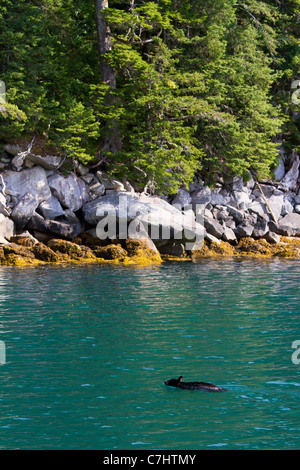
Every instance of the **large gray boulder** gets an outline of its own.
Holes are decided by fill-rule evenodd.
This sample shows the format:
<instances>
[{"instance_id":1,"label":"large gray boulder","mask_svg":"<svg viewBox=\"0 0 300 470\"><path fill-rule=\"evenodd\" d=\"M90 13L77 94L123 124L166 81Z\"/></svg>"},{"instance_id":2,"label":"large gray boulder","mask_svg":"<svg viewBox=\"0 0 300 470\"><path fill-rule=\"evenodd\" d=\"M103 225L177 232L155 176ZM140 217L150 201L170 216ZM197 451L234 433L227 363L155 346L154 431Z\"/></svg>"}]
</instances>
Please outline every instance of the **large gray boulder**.
<instances>
[{"instance_id":1,"label":"large gray boulder","mask_svg":"<svg viewBox=\"0 0 300 470\"><path fill-rule=\"evenodd\" d=\"M231 204L235 204L237 208L243 210L247 210L249 206L252 202L252 200L250 197L250 191L245 188L241 189L243 190L236 190L232 192L232 197Z\"/></svg>"},{"instance_id":2,"label":"large gray boulder","mask_svg":"<svg viewBox=\"0 0 300 470\"><path fill-rule=\"evenodd\" d=\"M215 219L209 217L204 219L204 226L207 232L212 235L218 239L220 239L223 237L224 231L224 227Z\"/></svg>"},{"instance_id":3,"label":"large gray boulder","mask_svg":"<svg viewBox=\"0 0 300 470\"><path fill-rule=\"evenodd\" d=\"M274 194L269 198L267 200L268 204L270 208L276 219L277 221L280 217L284 206L284 196L283 194L275 195Z\"/></svg>"},{"instance_id":4,"label":"large gray boulder","mask_svg":"<svg viewBox=\"0 0 300 470\"><path fill-rule=\"evenodd\" d=\"M26 156L25 161L25 163L29 163L29 167L31 163L32 164L38 165L42 167L47 170L54 170L59 167L62 161L62 158L57 156L53 156L49 155L45 156L36 155L29 152Z\"/></svg>"},{"instance_id":5,"label":"large gray boulder","mask_svg":"<svg viewBox=\"0 0 300 470\"><path fill-rule=\"evenodd\" d=\"M68 223L67 221L61 220L62 221L54 220L48 220L47 223L48 231L55 234L60 236L61 237L69 239L72 239L78 236L81 232L81 228L80 224Z\"/></svg>"},{"instance_id":6,"label":"large gray boulder","mask_svg":"<svg viewBox=\"0 0 300 470\"><path fill-rule=\"evenodd\" d=\"M8 243L8 241L15 233L15 227L14 223L11 219L0 213L0 244L4 244Z\"/></svg>"},{"instance_id":7,"label":"large gray boulder","mask_svg":"<svg viewBox=\"0 0 300 470\"><path fill-rule=\"evenodd\" d=\"M247 237L251 237L254 229L253 225L247 220L245 220L245 221L239 224L234 231L237 238L238 239L239 239Z\"/></svg>"},{"instance_id":8,"label":"large gray boulder","mask_svg":"<svg viewBox=\"0 0 300 470\"><path fill-rule=\"evenodd\" d=\"M60 216L64 215L65 212L62 207L60 203L56 197L52 195L48 200L44 201L40 204L38 208L38 212L46 219L54 219Z\"/></svg>"},{"instance_id":9,"label":"large gray boulder","mask_svg":"<svg viewBox=\"0 0 300 470\"><path fill-rule=\"evenodd\" d=\"M234 230L226 226L223 226L224 230L223 232L222 239L227 242L231 243L236 241L236 236Z\"/></svg>"},{"instance_id":10,"label":"large gray boulder","mask_svg":"<svg viewBox=\"0 0 300 470\"><path fill-rule=\"evenodd\" d=\"M245 212L236 208L232 206L228 205L227 208L227 210L229 214L237 224L241 223L245 218Z\"/></svg>"},{"instance_id":11,"label":"large gray boulder","mask_svg":"<svg viewBox=\"0 0 300 470\"><path fill-rule=\"evenodd\" d=\"M262 200L256 199L249 205L249 209L250 213L254 213L264 218L269 219L269 214L266 205Z\"/></svg>"},{"instance_id":12,"label":"large gray boulder","mask_svg":"<svg viewBox=\"0 0 300 470\"><path fill-rule=\"evenodd\" d=\"M253 228L253 231L252 236L255 238L261 238L269 232L269 228L267 220L264 218L258 218L257 222L256 223Z\"/></svg>"},{"instance_id":13,"label":"large gray boulder","mask_svg":"<svg viewBox=\"0 0 300 470\"><path fill-rule=\"evenodd\" d=\"M185 189L179 189L176 196L175 197L172 202L172 205L177 205L183 208L191 203L191 199L192 199L189 192Z\"/></svg>"},{"instance_id":14,"label":"large gray boulder","mask_svg":"<svg viewBox=\"0 0 300 470\"><path fill-rule=\"evenodd\" d=\"M211 191L210 198L210 203L215 206L215 205L219 205L226 206L230 201L230 197L227 191L225 190L219 190L215 189Z\"/></svg>"},{"instance_id":15,"label":"large gray boulder","mask_svg":"<svg viewBox=\"0 0 300 470\"><path fill-rule=\"evenodd\" d=\"M63 207L70 209L75 212L77 211L89 200L88 189L84 181L73 173L65 177L59 174L55 173L48 178L48 182L50 187L53 194L59 201Z\"/></svg>"},{"instance_id":16,"label":"large gray boulder","mask_svg":"<svg viewBox=\"0 0 300 470\"><path fill-rule=\"evenodd\" d=\"M9 216L10 214L10 213L7 206L7 202L6 198L4 194L0 192L0 213L6 216Z\"/></svg>"},{"instance_id":17,"label":"large gray boulder","mask_svg":"<svg viewBox=\"0 0 300 470\"><path fill-rule=\"evenodd\" d=\"M280 184L280 188L281 188L286 191L289 190L295 190L297 186L297 182L299 177L299 169L300 163L299 156L294 152L292 156L292 166L281 181Z\"/></svg>"},{"instance_id":18,"label":"large gray boulder","mask_svg":"<svg viewBox=\"0 0 300 470\"><path fill-rule=\"evenodd\" d=\"M73 212L68 213L68 211L65 211L65 216L59 220L51 220L45 219L39 214L35 212L28 222L26 226L27 229L34 230L46 234L53 234L69 239L73 239L81 233L82 229L81 225L79 221Z\"/></svg>"},{"instance_id":19,"label":"large gray boulder","mask_svg":"<svg viewBox=\"0 0 300 470\"><path fill-rule=\"evenodd\" d=\"M22 151L21 147L19 145L15 144L7 144L2 148L10 155L15 156L20 152Z\"/></svg>"},{"instance_id":20,"label":"large gray boulder","mask_svg":"<svg viewBox=\"0 0 300 470\"><path fill-rule=\"evenodd\" d=\"M191 203L193 206L198 205L204 205L210 203L211 199L211 190L208 186L204 186L204 187L191 193Z\"/></svg>"},{"instance_id":21,"label":"large gray boulder","mask_svg":"<svg viewBox=\"0 0 300 470\"><path fill-rule=\"evenodd\" d=\"M82 209L85 221L93 226L97 225L98 232L98 236L110 238L114 231L122 233L135 229L131 224L137 221L142 222L152 240L180 240L187 243L187 249L192 249L191 246L195 240L203 239L205 231L203 225L199 223L200 217L199 215L196 222L194 213L190 211L186 214L174 206L163 200L158 197L151 197L125 192L115 192L101 197L83 205ZM105 223L107 226L107 236L105 232Z\"/></svg>"},{"instance_id":22,"label":"large gray boulder","mask_svg":"<svg viewBox=\"0 0 300 470\"><path fill-rule=\"evenodd\" d=\"M3 174L3 179L7 188L5 190L7 195L11 195L16 197L19 201L26 195L24 194L30 193L36 197L39 203L48 199L51 197L51 192L49 187L45 170L41 167L38 166L33 168L18 172L12 171L7 172Z\"/></svg>"},{"instance_id":23,"label":"large gray boulder","mask_svg":"<svg viewBox=\"0 0 300 470\"><path fill-rule=\"evenodd\" d=\"M24 228L27 223L33 215L35 211L39 204L37 196L30 193L26 193L12 211L11 216L15 223L18 229Z\"/></svg>"},{"instance_id":24,"label":"large gray boulder","mask_svg":"<svg viewBox=\"0 0 300 470\"><path fill-rule=\"evenodd\" d=\"M274 232L280 235L289 236L300 236L300 214L296 213L289 213L286 215L278 221L277 226L277 228L274 223L273 230Z\"/></svg>"},{"instance_id":25,"label":"large gray boulder","mask_svg":"<svg viewBox=\"0 0 300 470\"><path fill-rule=\"evenodd\" d=\"M280 181L284 178L285 174L285 167L284 160L281 155L278 158L278 163L276 168L274 172L275 179L276 181Z\"/></svg>"}]
</instances>

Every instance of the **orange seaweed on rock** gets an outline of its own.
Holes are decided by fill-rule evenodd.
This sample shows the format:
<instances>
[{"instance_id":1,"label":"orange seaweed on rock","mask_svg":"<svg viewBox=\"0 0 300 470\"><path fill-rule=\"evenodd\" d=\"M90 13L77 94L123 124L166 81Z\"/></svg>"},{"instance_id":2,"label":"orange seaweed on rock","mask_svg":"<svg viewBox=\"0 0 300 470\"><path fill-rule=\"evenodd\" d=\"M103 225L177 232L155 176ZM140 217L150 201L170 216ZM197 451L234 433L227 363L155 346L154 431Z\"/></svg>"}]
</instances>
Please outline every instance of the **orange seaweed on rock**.
<instances>
[{"instance_id":1,"label":"orange seaweed on rock","mask_svg":"<svg viewBox=\"0 0 300 470\"><path fill-rule=\"evenodd\" d=\"M94 248L93 250L94 256L95 254L97 258L101 258L107 260L111 260L123 258L127 255L127 251L123 249L121 245L119 244L110 244L110 245Z\"/></svg>"}]
</instances>

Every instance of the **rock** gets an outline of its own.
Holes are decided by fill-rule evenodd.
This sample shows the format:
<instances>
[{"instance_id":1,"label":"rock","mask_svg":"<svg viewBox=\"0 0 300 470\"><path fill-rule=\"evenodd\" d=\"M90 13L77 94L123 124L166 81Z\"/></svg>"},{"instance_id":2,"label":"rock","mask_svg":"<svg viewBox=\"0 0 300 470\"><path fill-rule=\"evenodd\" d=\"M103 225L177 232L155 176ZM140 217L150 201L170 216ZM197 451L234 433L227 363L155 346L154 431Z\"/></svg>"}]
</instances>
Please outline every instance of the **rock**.
<instances>
[{"instance_id":1,"label":"rock","mask_svg":"<svg viewBox=\"0 0 300 470\"><path fill-rule=\"evenodd\" d=\"M110 190L125 191L124 184L119 181L116 180L111 178L109 175L103 172L99 171L97 171L96 175L101 184L103 184L105 188L106 189Z\"/></svg>"},{"instance_id":2,"label":"rock","mask_svg":"<svg viewBox=\"0 0 300 470\"><path fill-rule=\"evenodd\" d=\"M131 263L140 264L144 264L160 263L161 259L160 255L157 249L154 250L148 247L148 245L145 241L141 239L142 240L126 239L124 245L124 247L128 254Z\"/></svg>"},{"instance_id":3,"label":"rock","mask_svg":"<svg viewBox=\"0 0 300 470\"><path fill-rule=\"evenodd\" d=\"M221 239L224 233L224 229L222 225L217 221L216 220L211 218L208 218L204 220L204 226L207 232L215 237L215 238L220 239Z\"/></svg>"},{"instance_id":4,"label":"rock","mask_svg":"<svg viewBox=\"0 0 300 470\"><path fill-rule=\"evenodd\" d=\"M60 203L56 197L52 195L48 200L42 202L38 207L38 212L46 219L54 219L57 217L64 215L64 211Z\"/></svg>"},{"instance_id":5,"label":"rock","mask_svg":"<svg viewBox=\"0 0 300 470\"><path fill-rule=\"evenodd\" d=\"M283 194L279 195L274 195L274 194L268 199L267 200L268 204L274 215L277 221L279 219L282 213L283 208L284 204L284 198Z\"/></svg>"},{"instance_id":6,"label":"rock","mask_svg":"<svg viewBox=\"0 0 300 470\"><path fill-rule=\"evenodd\" d=\"M282 216L286 216L285 215L294 211L293 198L290 196L288 195L284 197L281 213Z\"/></svg>"},{"instance_id":7,"label":"rock","mask_svg":"<svg viewBox=\"0 0 300 470\"><path fill-rule=\"evenodd\" d=\"M198 178L197 179L193 181L193 182L189 184L188 189L190 193L198 192L198 191L202 190L204 186L204 181Z\"/></svg>"},{"instance_id":8,"label":"rock","mask_svg":"<svg viewBox=\"0 0 300 470\"><path fill-rule=\"evenodd\" d=\"M68 209L64 211L64 217L60 219L63 220L65 219L68 223L74 224L81 225L79 219L73 211L69 209Z\"/></svg>"},{"instance_id":9,"label":"rock","mask_svg":"<svg viewBox=\"0 0 300 470\"><path fill-rule=\"evenodd\" d=\"M152 250L158 254L157 247L149 236L148 232L141 221L137 218L138 219L135 219L130 223L128 227L127 234L127 239L137 240L142 241L145 246L147 246L148 249ZM122 237L123 239L126 238L126 237Z\"/></svg>"},{"instance_id":10,"label":"rock","mask_svg":"<svg viewBox=\"0 0 300 470\"><path fill-rule=\"evenodd\" d=\"M264 195L267 199L271 197L274 193L274 189L275 189L272 185L262 184L260 184L260 188L261 188ZM259 188L257 188L253 190L252 193L255 197L260 199L262 196L260 191Z\"/></svg>"},{"instance_id":11,"label":"rock","mask_svg":"<svg viewBox=\"0 0 300 470\"><path fill-rule=\"evenodd\" d=\"M249 208L250 213L252 212L264 218L269 219L269 214L266 207L265 203L262 202L258 200L255 200L250 204L248 210Z\"/></svg>"},{"instance_id":12,"label":"rock","mask_svg":"<svg viewBox=\"0 0 300 470\"><path fill-rule=\"evenodd\" d=\"M52 249L40 242L38 242L32 246L32 251L36 259L46 262L57 262L61 259L59 257Z\"/></svg>"},{"instance_id":13,"label":"rock","mask_svg":"<svg viewBox=\"0 0 300 470\"><path fill-rule=\"evenodd\" d=\"M125 249L124 250L120 244L111 244L103 247L99 247L93 250L97 258L100 258L108 260L117 259L123 258L127 256L127 252Z\"/></svg>"},{"instance_id":14,"label":"rock","mask_svg":"<svg viewBox=\"0 0 300 470\"><path fill-rule=\"evenodd\" d=\"M222 206L218 206L214 208L212 214L214 218L221 222L226 220L227 219L229 214L226 208L227 207Z\"/></svg>"},{"instance_id":15,"label":"rock","mask_svg":"<svg viewBox=\"0 0 300 470\"><path fill-rule=\"evenodd\" d=\"M90 185L93 181L98 182L98 181L95 176L91 173L86 173L86 174L80 177L87 185Z\"/></svg>"},{"instance_id":16,"label":"rock","mask_svg":"<svg viewBox=\"0 0 300 470\"><path fill-rule=\"evenodd\" d=\"M292 165L290 169L283 178L280 183L280 188L281 188L286 191L288 190L292 190L296 189L299 175L299 166L300 162L299 160L299 156L294 152L292 156Z\"/></svg>"},{"instance_id":17,"label":"rock","mask_svg":"<svg viewBox=\"0 0 300 470\"><path fill-rule=\"evenodd\" d=\"M6 185L6 194L11 194L17 197L18 200L20 200L26 195L24 194L30 193L36 197L38 202L40 203L50 198L51 196L51 192L48 183L45 171L42 167L35 167L31 169L24 170L20 172L9 171L3 174L3 178Z\"/></svg>"},{"instance_id":18,"label":"rock","mask_svg":"<svg viewBox=\"0 0 300 470\"><path fill-rule=\"evenodd\" d=\"M81 225L78 219L74 213L66 210L64 216L59 220L48 220L44 219L41 215L35 212L28 222L26 226L27 229L47 234L47 233L51 233L67 239L72 239L76 237L81 233L82 229ZM43 241L43 239L40 240Z\"/></svg>"},{"instance_id":19,"label":"rock","mask_svg":"<svg viewBox=\"0 0 300 470\"><path fill-rule=\"evenodd\" d=\"M10 215L10 211L8 207L7 206L7 202L6 198L4 194L0 192L0 213L6 216L8 216Z\"/></svg>"},{"instance_id":20,"label":"rock","mask_svg":"<svg viewBox=\"0 0 300 470\"><path fill-rule=\"evenodd\" d=\"M274 232L268 231L264 236L264 237L268 243L274 244L279 243L281 238L280 235L279 235Z\"/></svg>"},{"instance_id":21,"label":"rock","mask_svg":"<svg viewBox=\"0 0 300 470\"><path fill-rule=\"evenodd\" d=\"M56 173L48 178L49 187L50 187L53 194L59 201L61 205L74 211L75 212L81 208L89 199L87 187L83 180L72 173L69 176L65 177Z\"/></svg>"},{"instance_id":22,"label":"rock","mask_svg":"<svg viewBox=\"0 0 300 470\"><path fill-rule=\"evenodd\" d=\"M42 167L47 170L53 170L57 169L60 165L62 161L62 158L57 156L53 156L49 155L45 156L36 155L29 152L26 156L26 160L25 158L26 163L29 161L36 165L38 165Z\"/></svg>"},{"instance_id":23,"label":"rock","mask_svg":"<svg viewBox=\"0 0 300 470\"><path fill-rule=\"evenodd\" d=\"M220 205L225 206L229 203L230 199L230 198L227 191L225 190L217 191L219 190L212 190L211 192L210 199L210 203L215 206L216 205Z\"/></svg>"},{"instance_id":24,"label":"rock","mask_svg":"<svg viewBox=\"0 0 300 470\"><path fill-rule=\"evenodd\" d=\"M233 230L230 228L226 226L224 226L224 231L222 237L223 240L227 242L231 243L236 241L236 236Z\"/></svg>"},{"instance_id":25,"label":"rock","mask_svg":"<svg viewBox=\"0 0 300 470\"><path fill-rule=\"evenodd\" d=\"M286 215L278 221L277 226L273 224L272 228L274 232L280 235L289 236L300 236L300 214L296 213L289 213ZM270 230L271 228L271 224L269 224Z\"/></svg>"},{"instance_id":26,"label":"rock","mask_svg":"<svg viewBox=\"0 0 300 470\"><path fill-rule=\"evenodd\" d=\"M237 247L237 251L243 253L241 254L246 253L260 255L271 255L272 253L270 244L264 239L254 240L253 238L247 237L248 238L243 238L239 243Z\"/></svg>"},{"instance_id":27,"label":"rock","mask_svg":"<svg viewBox=\"0 0 300 470\"><path fill-rule=\"evenodd\" d=\"M11 214L11 216L16 225L17 228L24 228L27 223L33 215L39 203L36 196L31 193L26 193L22 198L19 203L15 206Z\"/></svg>"},{"instance_id":28,"label":"rock","mask_svg":"<svg viewBox=\"0 0 300 470\"><path fill-rule=\"evenodd\" d=\"M38 244L38 240L34 237L27 231L23 231L25 232L19 233L11 237L9 241L16 244L32 248L37 242Z\"/></svg>"},{"instance_id":29,"label":"rock","mask_svg":"<svg viewBox=\"0 0 300 470\"><path fill-rule=\"evenodd\" d=\"M247 237L251 237L253 232L254 228L252 224L246 221L244 221L238 225L234 231L237 238L239 239Z\"/></svg>"},{"instance_id":30,"label":"rock","mask_svg":"<svg viewBox=\"0 0 300 470\"><path fill-rule=\"evenodd\" d=\"M167 240L176 239L190 244L204 236L204 227L198 222L200 215L195 222L195 218L180 211L175 207L158 197L151 197L136 194L115 192L101 197L85 204L82 208L85 221L93 226L97 225L97 232L99 237L111 239L117 236L118 231L122 233L127 230L128 225L134 220L138 218L143 224L152 240ZM105 226L108 226L108 231L105 230Z\"/></svg>"},{"instance_id":31,"label":"rock","mask_svg":"<svg viewBox=\"0 0 300 470\"><path fill-rule=\"evenodd\" d=\"M25 156L21 154L17 154L12 160L11 163L14 168L18 171L22 168L24 161Z\"/></svg>"},{"instance_id":32,"label":"rock","mask_svg":"<svg viewBox=\"0 0 300 470\"><path fill-rule=\"evenodd\" d=\"M228 216L224 221L225 226L232 229L233 231L236 227L236 223L233 218L232 216Z\"/></svg>"},{"instance_id":33,"label":"rock","mask_svg":"<svg viewBox=\"0 0 300 470\"><path fill-rule=\"evenodd\" d=\"M29 248L13 243L10 243L6 245L3 245L3 250L5 255L8 259L11 265L12 264L18 264L13 262L13 259L16 257L24 258L28 260L29 261L33 261L35 257L34 255Z\"/></svg>"},{"instance_id":34,"label":"rock","mask_svg":"<svg viewBox=\"0 0 300 470\"><path fill-rule=\"evenodd\" d=\"M262 238L269 230L269 228L267 220L263 218L259 218L255 225L254 225L252 234L251 236L255 238Z\"/></svg>"},{"instance_id":35,"label":"rock","mask_svg":"<svg viewBox=\"0 0 300 470\"><path fill-rule=\"evenodd\" d=\"M238 209L243 210L247 210L252 201L247 190L242 190L244 191L233 191L232 196L233 194L234 202L235 202Z\"/></svg>"},{"instance_id":36,"label":"rock","mask_svg":"<svg viewBox=\"0 0 300 470\"><path fill-rule=\"evenodd\" d=\"M206 240L209 244L212 243L219 245L221 243L219 239L215 237L211 234L207 232L206 231L205 238L205 242Z\"/></svg>"},{"instance_id":37,"label":"rock","mask_svg":"<svg viewBox=\"0 0 300 470\"><path fill-rule=\"evenodd\" d=\"M48 221L47 221L39 214L35 212L27 223L26 226L26 228L30 230L34 230L38 232L47 233L48 231Z\"/></svg>"},{"instance_id":38,"label":"rock","mask_svg":"<svg viewBox=\"0 0 300 470\"><path fill-rule=\"evenodd\" d=\"M88 249L88 256L86 256L87 250L82 248L81 246L75 243L65 240L56 239L52 239L48 241L47 246L54 252L62 259L74 259L76 260L88 257L94 258L95 256L89 248L84 247Z\"/></svg>"},{"instance_id":39,"label":"rock","mask_svg":"<svg viewBox=\"0 0 300 470\"><path fill-rule=\"evenodd\" d=\"M54 252L58 255L60 259L68 261L70 259L77 260L79 261L85 259L95 259L96 257L92 250L89 248L66 240L56 239L52 239L48 241L47 246Z\"/></svg>"},{"instance_id":40,"label":"rock","mask_svg":"<svg viewBox=\"0 0 300 470\"><path fill-rule=\"evenodd\" d=\"M199 204L200 205L204 205L210 202L211 198L211 189L208 187L206 186L204 187L198 191L192 192L191 195L191 204L194 206Z\"/></svg>"},{"instance_id":41,"label":"rock","mask_svg":"<svg viewBox=\"0 0 300 470\"><path fill-rule=\"evenodd\" d=\"M13 221L12 220L1 213L0 214L0 243L4 244L8 243L8 241L15 233L15 225Z\"/></svg>"},{"instance_id":42,"label":"rock","mask_svg":"<svg viewBox=\"0 0 300 470\"><path fill-rule=\"evenodd\" d=\"M232 206L228 205L227 208L228 213L232 216L234 220L237 224L241 223L244 219L245 217L245 213L241 210L239 210L235 208Z\"/></svg>"},{"instance_id":43,"label":"rock","mask_svg":"<svg viewBox=\"0 0 300 470\"><path fill-rule=\"evenodd\" d=\"M71 239L72 239L78 236L81 232L81 226L77 224L69 223L67 221L49 220L47 221L47 225L48 231L49 231L64 238Z\"/></svg>"},{"instance_id":44,"label":"rock","mask_svg":"<svg viewBox=\"0 0 300 470\"><path fill-rule=\"evenodd\" d=\"M248 190L252 191L256 184L256 183L251 173L252 172L248 172L246 182L245 181L245 186Z\"/></svg>"},{"instance_id":45,"label":"rock","mask_svg":"<svg viewBox=\"0 0 300 470\"><path fill-rule=\"evenodd\" d=\"M9 154L15 156L20 152L22 151L21 147L19 145L15 144L7 144L2 148Z\"/></svg>"},{"instance_id":46,"label":"rock","mask_svg":"<svg viewBox=\"0 0 300 470\"><path fill-rule=\"evenodd\" d=\"M135 192L134 188L129 181L126 180L123 182L124 186L126 192L133 193Z\"/></svg>"},{"instance_id":47,"label":"rock","mask_svg":"<svg viewBox=\"0 0 300 470\"><path fill-rule=\"evenodd\" d=\"M186 254L185 248L183 244L179 242L179 243L172 241L168 241L170 242L160 245L162 246L158 245L159 253L162 255L167 255L176 257L181 258L185 256Z\"/></svg>"},{"instance_id":48,"label":"rock","mask_svg":"<svg viewBox=\"0 0 300 470\"><path fill-rule=\"evenodd\" d=\"M51 239L53 238L53 235L46 233L40 232L36 230L33 230L33 232L34 238L35 238L40 242L44 243L45 244Z\"/></svg>"},{"instance_id":49,"label":"rock","mask_svg":"<svg viewBox=\"0 0 300 470\"><path fill-rule=\"evenodd\" d=\"M98 182L98 183L93 184L89 189L91 196L92 199L97 198L105 194L105 186L102 184Z\"/></svg>"},{"instance_id":50,"label":"rock","mask_svg":"<svg viewBox=\"0 0 300 470\"><path fill-rule=\"evenodd\" d=\"M81 176L84 176L88 174L89 173L89 169L88 167L83 165L84 164L79 164L76 169L77 173Z\"/></svg>"},{"instance_id":51,"label":"rock","mask_svg":"<svg viewBox=\"0 0 300 470\"><path fill-rule=\"evenodd\" d=\"M280 181L284 178L285 172L285 166L283 158L280 155L278 158L278 163L276 168L274 172L274 176L276 181Z\"/></svg>"},{"instance_id":52,"label":"rock","mask_svg":"<svg viewBox=\"0 0 300 470\"><path fill-rule=\"evenodd\" d=\"M172 202L172 205L174 205L178 206L179 209L181 209L189 205L190 204L192 199L189 192L185 189L179 189L176 196L175 197Z\"/></svg>"},{"instance_id":53,"label":"rock","mask_svg":"<svg viewBox=\"0 0 300 470\"><path fill-rule=\"evenodd\" d=\"M244 185L243 178L241 176L238 176L234 177L231 185L232 187L232 191L234 192L236 191L241 192L243 189Z\"/></svg>"},{"instance_id":54,"label":"rock","mask_svg":"<svg viewBox=\"0 0 300 470\"><path fill-rule=\"evenodd\" d=\"M204 214L204 218L207 219L213 219L214 217L213 212L210 210L206 208L205 207ZM212 207L213 209L213 206Z\"/></svg>"},{"instance_id":55,"label":"rock","mask_svg":"<svg viewBox=\"0 0 300 470\"><path fill-rule=\"evenodd\" d=\"M299 213L300 215L300 204L296 204L294 209L296 213Z\"/></svg>"}]
</instances>

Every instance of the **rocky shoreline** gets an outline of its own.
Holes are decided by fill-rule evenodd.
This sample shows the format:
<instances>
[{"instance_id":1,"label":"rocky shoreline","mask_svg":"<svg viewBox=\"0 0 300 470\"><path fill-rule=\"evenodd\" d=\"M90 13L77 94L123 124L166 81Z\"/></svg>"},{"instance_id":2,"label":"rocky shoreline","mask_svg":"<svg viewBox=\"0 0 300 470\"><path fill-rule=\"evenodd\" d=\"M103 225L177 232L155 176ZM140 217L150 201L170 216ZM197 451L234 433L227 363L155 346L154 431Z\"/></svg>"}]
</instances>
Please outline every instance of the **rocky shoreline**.
<instances>
[{"instance_id":1,"label":"rocky shoreline","mask_svg":"<svg viewBox=\"0 0 300 470\"><path fill-rule=\"evenodd\" d=\"M106 173L76 163L72 169L65 170L63 158L46 154L40 155L30 146L26 148L15 145L6 145L0 157L0 265L34 266L46 263L110 263L128 265L159 263L166 259L196 260L205 257L271 257L300 258L300 196L299 187L299 156L293 152L288 158L282 150L273 181L255 181L250 173L247 182L238 176L229 182L220 181L214 188L210 188L199 178L190 185L167 197L150 196L146 191L139 191L128 182L111 179Z\"/></svg>"}]
</instances>

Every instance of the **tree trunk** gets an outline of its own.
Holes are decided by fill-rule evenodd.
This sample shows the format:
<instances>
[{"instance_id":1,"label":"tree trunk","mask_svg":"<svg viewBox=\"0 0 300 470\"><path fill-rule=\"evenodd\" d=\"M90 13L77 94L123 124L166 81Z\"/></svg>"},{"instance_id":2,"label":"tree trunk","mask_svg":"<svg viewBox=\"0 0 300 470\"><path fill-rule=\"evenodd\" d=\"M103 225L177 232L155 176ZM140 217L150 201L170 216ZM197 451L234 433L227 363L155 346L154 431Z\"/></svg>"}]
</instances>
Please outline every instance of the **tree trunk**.
<instances>
[{"instance_id":1,"label":"tree trunk","mask_svg":"<svg viewBox=\"0 0 300 470\"><path fill-rule=\"evenodd\" d=\"M110 31L102 13L108 6L108 0L95 0L95 8L97 31L99 56L100 60L100 67L101 81L109 85L112 89L116 89L116 73L109 64L105 61L105 54L111 50L111 42L109 33ZM116 121L108 122L106 124L107 135L103 144L102 153L113 153L121 149L121 139L119 135L118 128ZM113 106L115 102L115 98L109 91L106 98L108 106Z\"/></svg>"},{"instance_id":2,"label":"tree trunk","mask_svg":"<svg viewBox=\"0 0 300 470\"><path fill-rule=\"evenodd\" d=\"M113 88L117 87L116 86L116 74L109 64L106 63L105 58L105 54L111 50L111 42L109 32L109 28L104 19L102 13L104 9L108 8L108 0L95 0L95 8L97 31L99 56L100 60L100 64L101 80L106 83Z\"/></svg>"}]
</instances>

